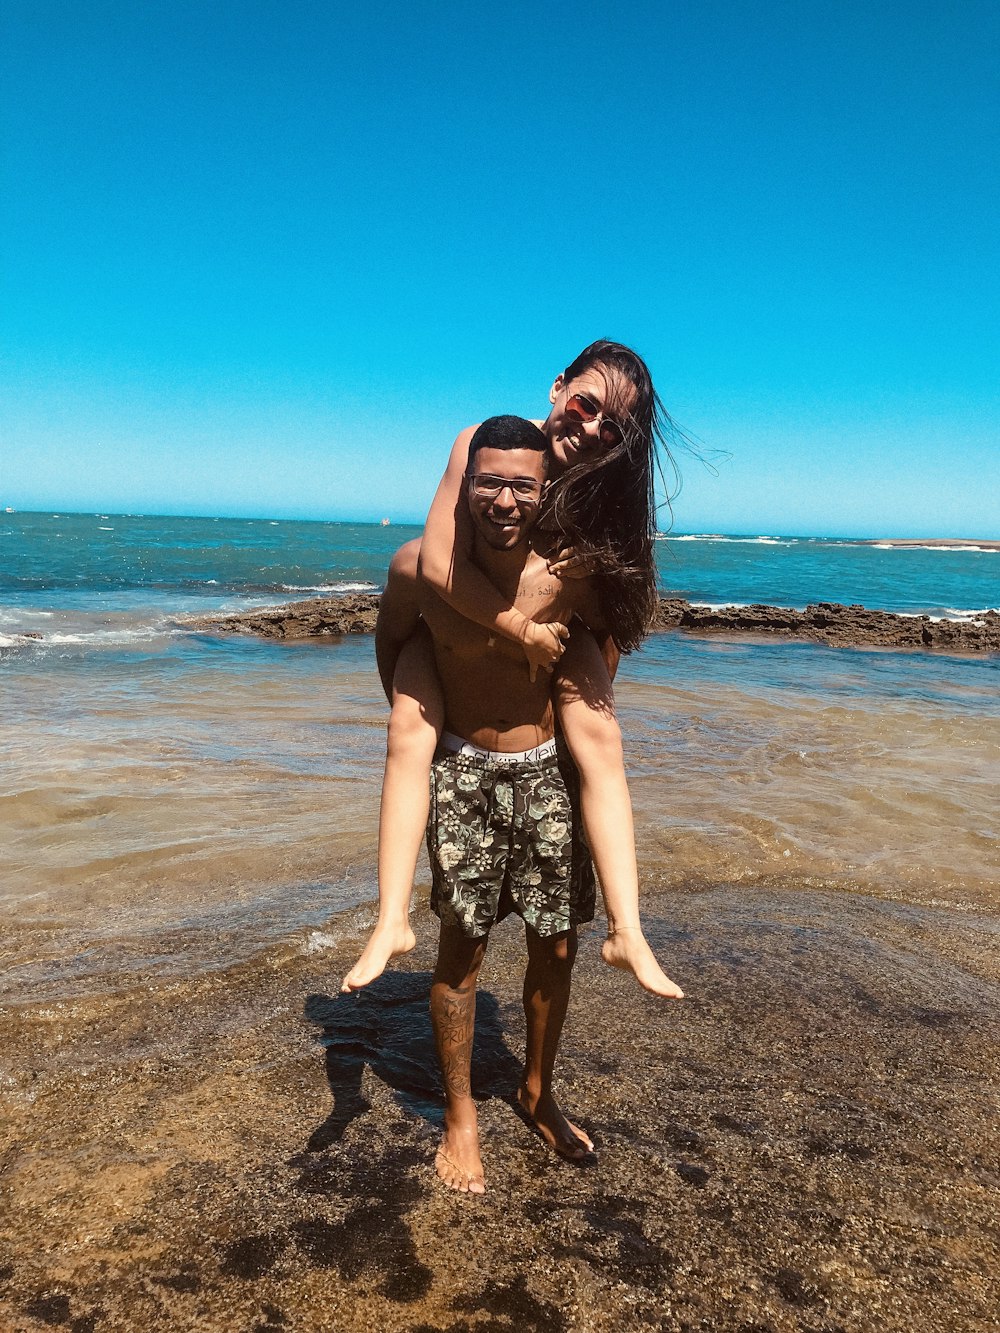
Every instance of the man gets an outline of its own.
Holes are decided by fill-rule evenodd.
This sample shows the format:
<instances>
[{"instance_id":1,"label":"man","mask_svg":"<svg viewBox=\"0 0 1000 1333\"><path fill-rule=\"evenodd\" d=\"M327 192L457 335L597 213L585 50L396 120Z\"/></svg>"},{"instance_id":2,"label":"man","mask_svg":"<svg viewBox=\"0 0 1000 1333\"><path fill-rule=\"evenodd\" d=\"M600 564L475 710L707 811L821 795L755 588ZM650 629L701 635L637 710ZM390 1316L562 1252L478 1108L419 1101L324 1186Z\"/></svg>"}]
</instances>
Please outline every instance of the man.
<instances>
[{"instance_id":1,"label":"man","mask_svg":"<svg viewBox=\"0 0 1000 1333\"><path fill-rule=\"evenodd\" d=\"M564 1156L578 1161L594 1150L590 1138L562 1115L551 1094L553 1066L569 998L577 925L593 918L595 882L589 860L574 833L574 816L556 752L550 678L542 672L532 681L524 654L467 621L431 595L422 596L415 576L416 544L396 557L382 602L377 643L380 671L391 683L395 655L423 618L431 635L445 703L445 730L433 768L428 847L433 879L432 906L441 921L439 952L432 985L431 1015L446 1094L445 1133L435 1163L439 1176L454 1189L482 1194L485 1186L470 1079L476 983L492 925L513 910L525 921L528 956L524 990L527 1031L526 1063L518 1100L548 1142ZM530 544L547 472L547 440L534 424L514 416L485 420L471 440L465 494L474 532L473 559L519 610L533 618L567 624L592 598L588 579L558 580Z\"/></svg>"}]
</instances>

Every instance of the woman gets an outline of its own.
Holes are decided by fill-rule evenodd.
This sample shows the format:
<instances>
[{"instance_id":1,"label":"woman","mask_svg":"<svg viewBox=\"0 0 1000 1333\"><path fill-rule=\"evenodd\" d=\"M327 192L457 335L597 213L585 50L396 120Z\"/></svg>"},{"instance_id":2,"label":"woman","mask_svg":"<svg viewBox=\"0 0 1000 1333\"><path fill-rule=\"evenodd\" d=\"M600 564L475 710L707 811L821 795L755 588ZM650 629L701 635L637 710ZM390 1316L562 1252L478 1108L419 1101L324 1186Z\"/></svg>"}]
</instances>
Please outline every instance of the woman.
<instances>
[{"instance_id":1,"label":"woman","mask_svg":"<svg viewBox=\"0 0 1000 1333\"><path fill-rule=\"evenodd\" d=\"M468 618L523 647L532 676L539 668L555 672L553 695L565 739L580 772L583 822L604 896L609 930L601 952L606 962L632 972L648 991L677 999L682 993L660 968L640 928L632 814L610 682L621 652L630 652L641 643L656 605L654 468L659 444L669 458L662 431L670 425L642 358L625 346L602 339L586 348L555 381L549 395L552 411L540 426L550 443L550 481L540 526L553 540L552 572L562 577L592 576L596 584L601 620L570 639L567 626L535 623L511 606L470 560L471 535L466 508L459 503L473 428L460 433L431 508L420 548L420 574L430 589ZM426 638L415 635L393 663L379 663L392 705L380 818L378 923L361 957L342 982L342 991L356 990L381 973L390 957L415 947L408 912L414 869L428 814L428 772L444 718L440 689Z\"/></svg>"}]
</instances>

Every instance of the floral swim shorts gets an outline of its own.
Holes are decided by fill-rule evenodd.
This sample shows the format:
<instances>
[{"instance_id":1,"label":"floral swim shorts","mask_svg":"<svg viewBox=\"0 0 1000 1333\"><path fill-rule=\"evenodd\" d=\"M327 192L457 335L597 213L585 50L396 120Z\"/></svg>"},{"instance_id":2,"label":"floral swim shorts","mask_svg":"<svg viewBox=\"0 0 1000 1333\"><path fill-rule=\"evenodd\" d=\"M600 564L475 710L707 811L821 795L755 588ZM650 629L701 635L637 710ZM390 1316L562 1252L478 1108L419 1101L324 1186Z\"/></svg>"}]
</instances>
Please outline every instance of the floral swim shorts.
<instances>
[{"instance_id":1,"label":"floral swim shorts","mask_svg":"<svg viewBox=\"0 0 1000 1333\"><path fill-rule=\"evenodd\" d=\"M553 936L594 918L596 881L580 818L577 774L566 753L535 760L499 761L484 754L437 752L431 772L431 808L426 840L432 873L431 909L444 921L452 921L470 938L480 938L513 910L541 937Z\"/></svg>"}]
</instances>

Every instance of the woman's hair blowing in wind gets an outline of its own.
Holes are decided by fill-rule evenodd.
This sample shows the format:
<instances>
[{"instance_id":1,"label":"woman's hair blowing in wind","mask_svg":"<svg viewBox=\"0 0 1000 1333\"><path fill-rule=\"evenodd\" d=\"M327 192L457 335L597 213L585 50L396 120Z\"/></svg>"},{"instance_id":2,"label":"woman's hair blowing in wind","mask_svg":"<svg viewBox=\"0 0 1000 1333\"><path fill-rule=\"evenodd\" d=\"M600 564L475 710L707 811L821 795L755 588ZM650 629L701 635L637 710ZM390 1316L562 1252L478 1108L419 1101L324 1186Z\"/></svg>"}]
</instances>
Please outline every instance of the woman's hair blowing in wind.
<instances>
[{"instance_id":1,"label":"woman's hair blowing in wind","mask_svg":"<svg viewBox=\"0 0 1000 1333\"><path fill-rule=\"evenodd\" d=\"M653 483L658 468L662 477L665 465L676 481L679 472L667 441L679 434L655 391L648 367L637 353L619 343L601 339L587 347L564 371L565 384L588 371L610 371L604 414L613 417L623 431L621 441L572 466L550 485L546 503L549 519L580 555L589 556L598 569L594 576L603 613L618 649L628 654L642 643L657 606L658 597L654 548L656 503Z\"/></svg>"}]
</instances>

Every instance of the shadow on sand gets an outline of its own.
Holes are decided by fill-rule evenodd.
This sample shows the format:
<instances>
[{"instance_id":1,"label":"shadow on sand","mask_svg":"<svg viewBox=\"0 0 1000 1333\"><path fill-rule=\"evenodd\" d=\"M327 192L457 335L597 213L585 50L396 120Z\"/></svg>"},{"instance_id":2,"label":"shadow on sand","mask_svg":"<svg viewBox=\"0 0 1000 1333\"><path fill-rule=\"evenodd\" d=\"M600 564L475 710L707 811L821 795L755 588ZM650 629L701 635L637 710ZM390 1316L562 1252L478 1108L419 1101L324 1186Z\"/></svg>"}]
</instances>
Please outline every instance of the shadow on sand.
<instances>
[{"instance_id":1,"label":"shadow on sand","mask_svg":"<svg viewBox=\"0 0 1000 1333\"><path fill-rule=\"evenodd\" d=\"M326 1049L326 1073L334 1104L326 1120L314 1130L305 1148L317 1153L340 1139L350 1123L371 1109L361 1090L365 1065L393 1091L400 1106L438 1128L443 1124L444 1102L428 1007L431 979L430 972L384 974L364 990L350 995L310 994L305 1003L305 1018L321 1029L320 1042ZM480 990L477 995L475 1034L472 1065L472 1089L477 1100L499 1097L520 1111L513 1095L521 1075L521 1063L508 1047L503 1036L499 1002L489 991Z\"/></svg>"}]
</instances>

